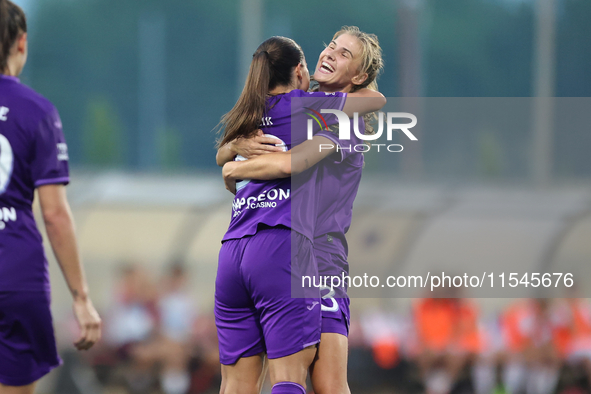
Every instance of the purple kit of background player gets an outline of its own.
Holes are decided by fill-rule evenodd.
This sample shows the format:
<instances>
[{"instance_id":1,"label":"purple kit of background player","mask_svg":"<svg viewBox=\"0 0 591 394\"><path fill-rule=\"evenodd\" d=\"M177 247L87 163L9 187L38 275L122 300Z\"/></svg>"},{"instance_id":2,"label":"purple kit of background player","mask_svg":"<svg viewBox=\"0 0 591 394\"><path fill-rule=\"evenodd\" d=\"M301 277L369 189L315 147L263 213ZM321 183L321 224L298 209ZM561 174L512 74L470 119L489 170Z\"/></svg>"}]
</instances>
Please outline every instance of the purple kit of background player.
<instances>
[{"instance_id":1,"label":"purple kit of background player","mask_svg":"<svg viewBox=\"0 0 591 394\"><path fill-rule=\"evenodd\" d=\"M47 100L21 83L16 77L20 74L26 62L28 50L26 17L21 8L7 0L0 0L0 134L0 392L19 394L33 394L37 380L61 363L57 353L50 310L50 287L47 263L40 234L36 226L32 210L35 188L39 193L39 200L48 236L74 300L73 309L81 330L80 338L74 344L80 350L89 349L100 337L100 319L88 295L88 290L75 239L73 221L64 186L69 182L67 146L65 142L60 118L54 106Z\"/></svg>"},{"instance_id":2,"label":"purple kit of background player","mask_svg":"<svg viewBox=\"0 0 591 394\"><path fill-rule=\"evenodd\" d=\"M69 180L67 147L58 113L52 104L32 90L21 84L16 77L0 75L0 133L0 162L2 175L0 175L0 205L4 215L0 239L0 288L4 291L50 291L49 275L41 237L36 225L31 208L36 187L48 184L68 184Z\"/></svg>"},{"instance_id":3,"label":"purple kit of background player","mask_svg":"<svg viewBox=\"0 0 591 394\"><path fill-rule=\"evenodd\" d=\"M0 223L0 313L0 334L11 334L2 336L0 351L0 382L7 385L24 385L36 380L61 363L56 350L51 317L48 306L50 296L49 274L41 236L37 228L31 208L35 189L40 185L69 182L67 150L58 113L50 103L30 89L20 84L17 78L0 75L0 168L0 209L3 213ZM18 323L20 327L15 333L6 330ZM35 354L31 359L20 354L29 352ZM34 342L28 343L28 337L34 338ZM26 298L22 302L16 298ZM24 303L28 306L22 309Z\"/></svg>"}]
</instances>

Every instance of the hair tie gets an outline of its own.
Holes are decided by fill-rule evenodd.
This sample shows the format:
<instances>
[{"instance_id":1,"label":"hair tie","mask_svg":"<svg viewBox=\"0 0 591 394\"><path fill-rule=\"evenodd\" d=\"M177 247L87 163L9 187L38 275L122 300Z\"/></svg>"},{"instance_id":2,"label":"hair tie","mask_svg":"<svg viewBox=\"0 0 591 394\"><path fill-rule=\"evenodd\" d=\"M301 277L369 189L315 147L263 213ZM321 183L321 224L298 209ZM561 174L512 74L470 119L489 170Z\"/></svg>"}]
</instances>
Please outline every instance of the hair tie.
<instances>
[{"instance_id":1,"label":"hair tie","mask_svg":"<svg viewBox=\"0 0 591 394\"><path fill-rule=\"evenodd\" d=\"M264 51L256 52L257 53L253 54L253 58L254 57L259 54L263 53L267 55L267 57L270 57L270 55L266 50L262 50Z\"/></svg>"}]
</instances>

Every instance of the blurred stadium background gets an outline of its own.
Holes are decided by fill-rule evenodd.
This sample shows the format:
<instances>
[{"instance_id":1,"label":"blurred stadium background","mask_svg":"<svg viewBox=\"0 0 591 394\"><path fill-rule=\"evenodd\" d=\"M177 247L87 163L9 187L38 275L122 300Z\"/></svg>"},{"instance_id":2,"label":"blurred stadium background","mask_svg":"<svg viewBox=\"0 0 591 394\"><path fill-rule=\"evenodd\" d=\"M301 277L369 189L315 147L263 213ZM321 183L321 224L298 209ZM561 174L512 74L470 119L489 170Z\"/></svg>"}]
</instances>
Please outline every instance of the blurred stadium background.
<instances>
[{"instance_id":1,"label":"blurred stadium background","mask_svg":"<svg viewBox=\"0 0 591 394\"><path fill-rule=\"evenodd\" d=\"M76 328L71 316L69 295L51 256L53 306L56 329L65 365L40 382L38 393L157 393L182 378L165 371L190 370L190 393L216 393L219 387L216 340L212 317L214 281L219 243L229 221L231 196L224 190L214 159L215 125L239 95L252 52L266 36L287 35L302 45L310 66L341 25L354 25L379 36L387 66L378 83L386 97L591 97L591 1L582 0L367 0L276 2L265 0L215 1L17 0L29 17L30 57L21 80L49 98L59 108L69 146L73 178L68 189L93 298L105 321L105 340L98 348L80 356L71 350ZM459 130L451 139L423 134L421 147L384 164L375 156L367 156L367 173L356 204L350 237L352 272L363 272L361 264L369 260L385 273L440 260L460 271L475 260L551 273L553 266L579 267L583 285L591 283L589 264L591 253L591 156L587 152L591 139L588 129L566 130L555 128L549 101L538 101L538 124L518 136L498 130ZM539 384L563 392L589 392L588 364L572 362L572 348L588 350L591 327L591 312L587 304L552 300L549 306L541 302L507 299L463 299L432 304L428 299L353 299L350 372L353 393L424 393L425 369L434 368L428 355L445 348L438 368L449 368L457 383L453 392L510 392L498 383L527 360L527 393L546 394ZM431 373L428 392L445 391L446 379ZM375 177L385 167L395 181L385 186ZM556 386L535 376L552 376L559 370Z\"/></svg>"}]
</instances>

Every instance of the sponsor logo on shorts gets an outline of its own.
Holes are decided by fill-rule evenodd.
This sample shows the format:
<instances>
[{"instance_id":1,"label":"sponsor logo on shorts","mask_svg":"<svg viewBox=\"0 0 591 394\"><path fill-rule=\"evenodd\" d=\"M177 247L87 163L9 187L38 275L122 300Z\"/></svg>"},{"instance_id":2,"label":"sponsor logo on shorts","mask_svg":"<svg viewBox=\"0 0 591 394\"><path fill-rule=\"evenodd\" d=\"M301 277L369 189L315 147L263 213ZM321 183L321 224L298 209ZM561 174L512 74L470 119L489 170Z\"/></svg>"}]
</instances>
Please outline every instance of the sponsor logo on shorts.
<instances>
[{"instance_id":1,"label":"sponsor logo on shorts","mask_svg":"<svg viewBox=\"0 0 591 394\"><path fill-rule=\"evenodd\" d=\"M307 305L307 309L311 311L312 310L313 310L315 306L319 304L319 302L318 301L315 301L311 303L313 304L308 306Z\"/></svg>"}]
</instances>

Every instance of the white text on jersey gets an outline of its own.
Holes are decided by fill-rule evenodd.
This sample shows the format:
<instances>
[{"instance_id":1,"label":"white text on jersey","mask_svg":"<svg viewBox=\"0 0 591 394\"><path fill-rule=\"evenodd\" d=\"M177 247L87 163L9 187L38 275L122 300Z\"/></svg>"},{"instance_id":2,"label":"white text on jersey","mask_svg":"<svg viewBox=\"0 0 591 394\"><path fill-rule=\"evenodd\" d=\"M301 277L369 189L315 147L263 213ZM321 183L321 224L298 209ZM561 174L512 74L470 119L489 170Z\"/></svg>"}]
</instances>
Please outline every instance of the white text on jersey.
<instances>
[{"instance_id":1,"label":"white text on jersey","mask_svg":"<svg viewBox=\"0 0 591 394\"><path fill-rule=\"evenodd\" d=\"M0 106L0 121L7 121L7 115L9 111L9 109L8 107Z\"/></svg>"},{"instance_id":2,"label":"white text on jersey","mask_svg":"<svg viewBox=\"0 0 591 394\"><path fill-rule=\"evenodd\" d=\"M10 208L4 207L0 209L0 230L4 230L5 227L7 222L11 221L15 222L17 220L17 216L16 209L13 207Z\"/></svg>"}]
</instances>

